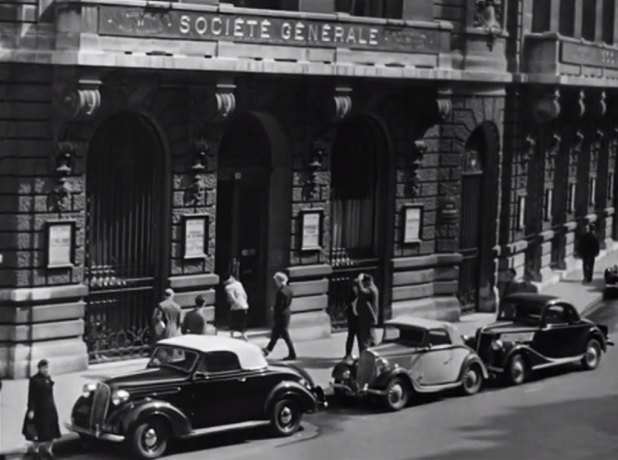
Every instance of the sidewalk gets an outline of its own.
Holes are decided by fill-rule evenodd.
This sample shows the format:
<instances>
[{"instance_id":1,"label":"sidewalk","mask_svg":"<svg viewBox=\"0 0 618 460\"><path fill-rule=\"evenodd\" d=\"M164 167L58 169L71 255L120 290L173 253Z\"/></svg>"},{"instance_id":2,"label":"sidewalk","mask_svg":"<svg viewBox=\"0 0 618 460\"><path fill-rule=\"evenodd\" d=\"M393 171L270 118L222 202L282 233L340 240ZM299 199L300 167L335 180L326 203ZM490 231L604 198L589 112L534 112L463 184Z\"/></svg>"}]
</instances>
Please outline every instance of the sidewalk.
<instances>
[{"instance_id":1,"label":"sidewalk","mask_svg":"<svg viewBox=\"0 0 618 460\"><path fill-rule=\"evenodd\" d=\"M55 376L55 395L63 435L70 435L62 424L70 419L70 412L73 404L80 394L84 384L109 377L116 374L133 371L144 367L147 359L135 360L95 365L84 371L70 374ZM0 393L0 452L16 452L23 451L25 443L21 434L21 428L26 406L27 392L27 380L8 380L3 382L3 387ZM588 313L602 300L603 290L603 270L608 266L618 262L618 251L599 258L596 265L594 283L583 285L581 281L581 270L566 275L560 282L542 291L545 293L558 296L573 303L580 312ZM332 334L331 338L296 343L296 349L300 358L296 363L307 370L318 385L326 388L329 382L331 369L344 355L346 334L342 332ZM462 334L473 335L477 328L492 321L495 315L491 313L477 313L463 316L457 326ZM284 344L281 340L269 358L275 360L283 358L288 352ZM250 340L260 347L265 346L268 339L262 336ZM53 362L51 370L53 375Z\"/></svg>"}]
</instances>

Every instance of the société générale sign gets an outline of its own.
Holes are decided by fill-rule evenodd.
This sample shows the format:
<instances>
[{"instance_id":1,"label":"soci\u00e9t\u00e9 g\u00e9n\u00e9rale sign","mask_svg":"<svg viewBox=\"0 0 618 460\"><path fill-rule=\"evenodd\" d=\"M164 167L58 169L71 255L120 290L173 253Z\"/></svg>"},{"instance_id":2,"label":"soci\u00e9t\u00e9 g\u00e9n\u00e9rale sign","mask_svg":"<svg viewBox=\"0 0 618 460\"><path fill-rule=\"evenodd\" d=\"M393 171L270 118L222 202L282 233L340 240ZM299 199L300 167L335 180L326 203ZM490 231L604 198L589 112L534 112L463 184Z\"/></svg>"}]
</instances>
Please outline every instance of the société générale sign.
<instances>
[{"instance_id":1,"label":"soci\u00e9t\u00e9 g\u00e9n\u00e9rale sign","mask_svg":"<svg viewBox=\"0 0 618 460\"><path fill-rule=\"evenodd\" d=\"M342 47L346 48L404 52L437 53L440 47L438 31L434 29L415 28L411 26L328 21L312 19L270 16L242 15L223 13L171 10L158 10L109 6L99 6L99 35L197 40L223 40L248 43L318 47Z\"/></svg>"}]
</instances>

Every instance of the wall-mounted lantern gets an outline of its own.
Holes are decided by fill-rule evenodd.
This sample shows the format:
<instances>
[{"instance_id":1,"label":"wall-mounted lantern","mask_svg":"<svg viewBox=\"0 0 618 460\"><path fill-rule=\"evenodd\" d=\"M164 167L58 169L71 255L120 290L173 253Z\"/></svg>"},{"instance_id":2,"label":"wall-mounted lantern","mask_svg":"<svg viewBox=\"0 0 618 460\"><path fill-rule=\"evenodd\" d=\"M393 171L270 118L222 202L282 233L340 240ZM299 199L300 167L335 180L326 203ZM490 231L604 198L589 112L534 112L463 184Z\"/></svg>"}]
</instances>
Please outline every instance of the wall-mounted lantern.
<instances>
[{"instance_id":1,"label":"wall-mounted lantern","mask_svg":"<svg viewBox=\"0 0 618 460\"><path fill-rule=\"evenodd\" d=\"M192 144L194 148L193 163L191 167L192 175L191 200L194 206L204 206L205 202L206 188L203 179L203 173L207 170L208 164L208 158L210 151L210 147L207 141L203 139L199 139Z\"/></svg>"},{"instance_id":2,"label":"wall-mounted lantern","mask_svg":"<svg viewBox=\"0 0 618 460\"><path fill-rule=\"evenodd\" d=\"M306 196L311 199L318 199L320 189L319 172L323 169L323 165L326 149L325 145L319 142L315 142L312 147L307 166L307 176L304 184Z\"/></svg>"}]
</instances>

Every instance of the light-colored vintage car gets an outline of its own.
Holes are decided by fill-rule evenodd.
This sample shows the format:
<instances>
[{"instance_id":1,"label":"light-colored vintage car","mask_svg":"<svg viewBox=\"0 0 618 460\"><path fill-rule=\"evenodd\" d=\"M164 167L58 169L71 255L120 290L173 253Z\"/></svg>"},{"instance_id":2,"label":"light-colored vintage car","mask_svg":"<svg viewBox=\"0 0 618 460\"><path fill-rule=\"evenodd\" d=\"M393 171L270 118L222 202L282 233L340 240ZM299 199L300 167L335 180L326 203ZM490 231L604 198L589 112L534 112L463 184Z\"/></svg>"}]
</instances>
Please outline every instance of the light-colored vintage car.
<instances>
[{"instance_id":1,"label":"light-colored vintage car","mask_svg":"<svg viewBox=\"0 0 618 460\"><path fill-rule=\"evenodd\" d=\"M362 352L358 360L343 361L336 365L332 372L334 393L340 397L351 396L359 397L374 396L382 398L389 410L399 410L405 407L415 393L429 393L458 388L465 394L470 395L477 393L488 376L485 366L475 351L468 347L456 328L450 323L408 316L403 316L386 322L381 343Z\"/></svg>"}]
</instances>

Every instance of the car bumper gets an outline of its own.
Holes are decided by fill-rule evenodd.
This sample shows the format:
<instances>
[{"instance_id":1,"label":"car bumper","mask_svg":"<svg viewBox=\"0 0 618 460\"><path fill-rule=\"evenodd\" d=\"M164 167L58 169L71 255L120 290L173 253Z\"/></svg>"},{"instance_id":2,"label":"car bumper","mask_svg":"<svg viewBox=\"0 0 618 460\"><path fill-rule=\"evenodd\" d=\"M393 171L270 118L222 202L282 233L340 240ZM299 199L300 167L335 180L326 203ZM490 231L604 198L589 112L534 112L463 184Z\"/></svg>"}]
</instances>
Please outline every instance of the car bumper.
<instances>
[{"instance_id":1,"label":"car bumper","mask_svg":"<svg viewBox=\"0 0 618 460\"><path fill-rule=\"evenodd\" d=\"M388 393L383 389L372 388L367 385L361 388L357 389L353 388L349 385L341 383L331 383L331 388L336 391L342 392L343 394L355 397L364 397L370 395L384 396Z\"/></svg>"},{"instance_id":2,"label":"car bumper","mask_svg":"<svg viewBox=\"0 0 618 460\"><path fill-rule=\"evenodd\" d=\"M103 432L95 432L86 428L77 426L77 425L70 423L65 423L65 427L69 430L78 434L89 436L93 438L100 439L106 441L117 443L121 443L125 441L125 436L111 433Z\"/></svg>"}]
</instances>

